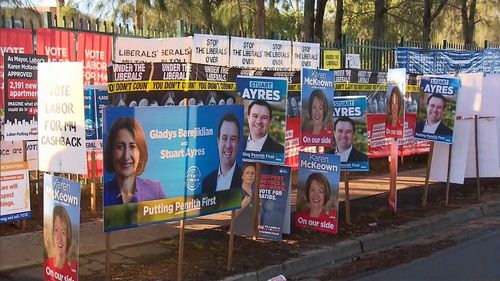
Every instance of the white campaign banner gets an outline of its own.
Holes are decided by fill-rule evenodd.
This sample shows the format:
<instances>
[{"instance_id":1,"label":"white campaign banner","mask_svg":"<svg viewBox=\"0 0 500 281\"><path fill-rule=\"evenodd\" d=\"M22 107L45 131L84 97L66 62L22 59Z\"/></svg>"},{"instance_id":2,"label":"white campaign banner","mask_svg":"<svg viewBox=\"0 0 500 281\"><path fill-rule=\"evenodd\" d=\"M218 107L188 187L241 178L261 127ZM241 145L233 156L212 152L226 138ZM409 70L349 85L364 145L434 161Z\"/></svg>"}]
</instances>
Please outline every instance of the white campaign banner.
<instances>
[{"instance_id":1,"label":"white campaign banner","mask_svg":"<svg viewBox=\"0 0 500 281\"><path fill-rule=\"evenodd\" d=\"M83 79L83 62L55 62L53 63L40 63L38 69L38 111L39 129L38 139L39 161L39 169L43 171L64 173L87 174L87 168L84 116Z\"/></svg>"},{"instance_id":2,"label":"white campaign banner","mask_svg":"<svg viewBox=\"0 0 500 281\"><path fill-rule=\"evenodd\" d=\"M225 66L225 67L229 66L229 43L230 41L228 36L198 34L194 34L193 38L193 42L192 63L206 64L210 65Z\"/></svg>"},{"instance_id":3,"label":"white campaign banner","mask_svg":"<svg viewBox=\"0 0 500 281\"><path fill-rule=\"evenodd\" d=\"M292 50L291 41L275 40L270 40L260 39L263 52L258 67L260 69L276 71L290 71L292 59L291 58Z\"/></svg>"},{"instance_id":4,"label":"white campaign banner","mask_svg":"<svg viewBox=\"0 0 500 281\"><path fill-rule=\"evenodd\" d=\"M183 62L187 63L191 62L191 55L193 47L193 36L188 37L170 38L155 39L133 38L117 37L115 45L114 61L121 63L156 62Z\"/></svg>"},{"instance_id":5,"label":"white campaign banner","mask_svg":"<svg viewBox=\"0 0 500 281\"><path fill-rule=\"evenodd\" d=\"M9 166L3 163L2 162L0 172L0 224L11 221L15 221L29 218L30 214L30 194L29 190L27 165L19 163L18 168L8 169L4 169L5 166ZM9 165L12 167L15 165Z\"/></svg>"},{"instance_id":6,"label":"white campaign banner","mask_svg":"<svg viewBox=\"0 0 500 281\"><path fill-rule=\"evenodd\" d=\"M469 119L457 119L454 128L454 141L452 147L452 151L450 165L450 183L463 184L464 180L467 161L473 161L473 159L467 159L468 146L475 146L471 139L471 130L473 130L473 120ZM456 112L456 116L469 117L477 114L481 114L481 102L483 78L483 73L458 74L461 81L461 87L457 99ZM449 150L449 144L435 143L432 157L432 161L430 175L430 180L434 181L447 182L447 173ZM440 77L451 77L449 75Z\"/></svg>"},{"instance_id":7,"label":"white campaign banner","mask_svg":"<svg viewBox=\"0 0 500 281\"><path fill-rule=\"evenodd\" d=\"M292 42L292 49L293 53L292 60L292 70L299 71L302 67L311 68L320 68L320 43L296 42Z\"/></svg>"},{"instance_id":8,"label":"white campaign banner","mask_svg":"<svg viewBox=\"0 0 500 281\"><path fill-rule=\"evenodd\" d=\"M291 70L291 42L289 41L276 40L258 39L235 37L231 37L230 66L247 69L252 68L252 69L275 70Z\"/></svg>"}]
</instances>

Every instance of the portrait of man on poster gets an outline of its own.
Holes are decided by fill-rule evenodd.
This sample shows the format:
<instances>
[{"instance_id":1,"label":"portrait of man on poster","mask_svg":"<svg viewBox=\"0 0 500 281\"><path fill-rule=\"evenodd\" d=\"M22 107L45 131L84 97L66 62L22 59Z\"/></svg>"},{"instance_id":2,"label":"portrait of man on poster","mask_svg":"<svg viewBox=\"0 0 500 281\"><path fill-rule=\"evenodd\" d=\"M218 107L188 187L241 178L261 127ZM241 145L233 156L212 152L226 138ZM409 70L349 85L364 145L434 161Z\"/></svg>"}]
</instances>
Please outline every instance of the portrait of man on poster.
<instances>
[{"instance_id":1,"label":"portrait of man on poster","mask_svg":"<svg viewBox=\"0 0 500 281\"><path fill-rule=\"evenodd\" d=\"M444 96L438 93L430 94L427 99L426 108L426 119L416 123L415 132L418 133L423 133L439 135L453 135L453 130L444 124L442 118L445 112L446 108L446 100Z\"/></svg>"},{"instance_id":2,"label":"portrait of man on poster","mask_svg":"<svg viewBox=\"0 0 500 281\"><path fill-rule=\"evenodd\" d=\"M343 116L336 119L334 123L334 130L335 148L328 151L325 153L340 155L340 162L363 162L368 160L367 155L358 150L353 146L355 134L355 122L351 118L346 116Z\"/></svg>"},{"instance_id":3,"label":"portrait of man on poster","mask_svg":"<svg viewBox=\"0 0 500 281\"><path fill-rule=\"evenodd\" d=\"M266 100L253 100L248 107L248 111L247 115L249 130L249 135L245 137L244 150L249 151L280 153L284 153L284 146L275 141L269 134L269 131L273 116L271 105Z\"/></svg>"}]
</instances>

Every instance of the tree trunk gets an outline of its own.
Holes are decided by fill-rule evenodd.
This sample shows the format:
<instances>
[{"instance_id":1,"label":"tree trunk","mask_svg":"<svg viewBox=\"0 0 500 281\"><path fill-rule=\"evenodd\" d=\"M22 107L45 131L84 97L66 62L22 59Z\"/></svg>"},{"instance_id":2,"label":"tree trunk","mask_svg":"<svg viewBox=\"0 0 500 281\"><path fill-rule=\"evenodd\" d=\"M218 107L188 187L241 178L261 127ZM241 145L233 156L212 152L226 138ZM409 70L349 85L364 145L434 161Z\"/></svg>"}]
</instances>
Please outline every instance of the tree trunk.
<instances>
[{"instance_id":1,"label":"tree trunk","mask_svg":"<svg viewBox=\"0 0 500 281\"><path fill-rule=\"evenodd\" d=\"M476 4L476 0L472 0L470 5L471 6L467 7L467 0L462 0L461 3L462 28L463 32L464 42L466 44L473 44L474 42L475 24ZM469 12L468 10L469 7Z\"/></svg>"},{"instance_id":2,"label":"tree trunk","mask_svg":"<svg viewBox=\"0 0 500 281\"><path fill-rule=\"evenodd\" d=\"M255 22L256 38L264 38L265 36L265 15L264 0L255 0L256 2L256 17Z\"/></svg>"},{"instance_id":3,"label":"tree trunk","mask_svg":"<svg viewBox=\"0 0 500 281\"><path fill-rule=\"evenodd\" d=\"M205 24L207 29L207 33L212 33L214 32L213 27L213 23L212 12L213 14L212 7L210 1L211 0L203 0L202 2L202 6L204 13L203 12Z\"/></svg>"},{"instance_id":4,"label":"tree trunk","mask_svg":"<svg viewBox=\"0 0 500 281\"><path fill-rule=\"evenodd\" d=\"M323 29L324 15L327 2L327 0L318 0L317 2L317 6L315 18L314 32L315 36L315 41L321 43L323 40Z\"/></svg>"},{"instance_id":5,"label":"tree trunk","mask_svg":"<svg viewBox=\"0 0 500 281\"><path fill-rule=\"evenodd\" d=\"M342 39L342 32L343 12L343 0L337 0L336 8L335 23L334 39L337 47L340 43Z\"/></svg>"},{"instance_id":6,"label":"tree trunk","mask_svg":"<svg viewBox=\"0 0 500 281\"><path fill-rule=\"evenodd\" d=\"M237 2L238 8L240 28L240 36L244 36L244 31L243 16L242 12L241 1L239 0Z\"/></svg>"},{"instance_id":7,"label":"tree trunk","mask_svg":"<svg viewBox=\"0 0 500 281\"><path fill-rule=\"evenodd\" d=\"M304 27L303 40L306 42L313 42L314 26L314 1L312 0L305 0L304 3Z\"/></svg>"},{"instance_id":8,"label":"tree trunk","mask_svg":"<svg viewBox=\"0 0 500 281\"><path fill-rule=\"evenodd\" d=\"M384 37L385 26L384 25L384 20L386 12L387 11L385 5L385 0L375 0L375 4L374 23L373 40L376 41L382 41Z\"/></svg>"},{"instance_id":9,"label":"tree trunk","mask_svg":"<svg viewBox=\"0 0 500 281\"><path fill-rule=\"evenodd\" d=\"M423 18L422 35L422 39L423 43L427 45L430 41L431 23L432 23L431 14L433 2L433 0L424 0L424 13Z\"/></svg>"}]
</instances>

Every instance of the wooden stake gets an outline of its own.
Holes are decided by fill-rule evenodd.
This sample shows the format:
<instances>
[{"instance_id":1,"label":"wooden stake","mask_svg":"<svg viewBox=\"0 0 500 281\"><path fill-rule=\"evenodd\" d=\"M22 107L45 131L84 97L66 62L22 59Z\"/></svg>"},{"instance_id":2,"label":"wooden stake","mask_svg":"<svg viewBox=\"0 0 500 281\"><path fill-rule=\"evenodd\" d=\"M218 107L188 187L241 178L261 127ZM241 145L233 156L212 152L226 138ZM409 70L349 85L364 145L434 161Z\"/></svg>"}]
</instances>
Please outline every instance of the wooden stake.
<instances>
[{"instance_id":1,"label":"wooden stake","mask_svg":"<svg viewBox=\"0 0 500 281\"><path fill-rule=\"evenodd\" d=\"M228 250L228 254L227 271L232 271L233 252L234 236L234 228L235 214L235 210L232 210L231 213L231 221L229 230L230 234Z\"/></svg>"},{"instance_id":2,"label":"wooden stake","mask_svg":"<svg viewBox=\"0 0 500 281\"><path fill-rule=\"evenodd\" d=\"M477 200L480 200L480 181L479 162L479 158L478 139L478 115L474 115L475 135L475 156L476 172L477 192L476 197L477 195Z\"/></svg>"},{"instance_id":3,"label":"wooden stake","mask_svg":"<svg viewBox=\"0 0 500 281\"><path fill-rule=\"evenodd\" d=\"M110 243L111 245L110 238L110 232L107 232L106 235L106 240L105 259L105 279L106 281L110 281L111 279L110 260L110 254L111 250Z\"/></svg>"},{"instance_id":4,"label":"wooden stake","mask_svg":"<svg viewBox=\"0 0 500 281\"><path fill-rule=\"evenodd\" d=\"M260 206L260 185L261 169L261 165L260 163L256 163L256 175L255 190L255 194L253 195L254 201L254 206L253 235L252 239L257 241L258 233L259 218Z\"/></svg>"},{"instance_id":5,"label":"wooden stake","mask_svg":"<svg viewBox=\"0 0 500 281\"><path fill-rule=\"evenodd\" d=\"M429 181L431 166L432 162L432 158L434 147L434 142L431 142L430 147L427 164L426 171L425 181L424 190L421 203L422 207L425 207L427 203L428 191Z\"/></svg>"},{"instance_id":6,"label":"wooden stake","mask_svg":"<svg viewBox=\"0 0 500 281\"><path fill-rule=\"evenodd\" d=\"M449 200L450 179L451 164L452 148L452 144L450 144L449 147L448 163L447 170L447 179L446 188L445 201L445 205L448 206Z\"/></svg>"},{"instance_id":7,"label":"wooden stake","mask_svg":"<svg viewBox=\"0 0 500 281\"><path fill-rule=\"evenodd\" d=\"M182 281L183 279L183 266L184 246L184 219L180 220L179 240L179 247L178 266L177 277L177 281Z\"/></svg>"},{"instance_id":8,"label":"wooden stake","mask_svg":"<svg viewBox=\"0 0 500 281\"><path fill-rule=\"evenodd\" d=\"M389 201L390 209L392 210L393 214L395 214L397 210L397 180L398 158L398 147L397 140L393 138L391 145L391 149L390 172L390 184Z\"/></svg>"},{"instance_id":9,"label":"wooden stake","mask_svg":"<svg viewBox=\"0 0 500 281\"><path fill-rule=\"evenodd\" d=\"M91 151L91 205L91 211L94 212L96 211L97 198L96 191L96 162L95 151Z\"/></svg>"},{"instance_id":10,"label":"wooden stake","mask_svg":"<svg viewBox=\"0 0 500 281\"><path fill-rule=\"evenodd\" d=\"M349 189L349 173L350 172L346 171L342 173L344 174L345 193L345 206L346 224L349 225L351 224L350 204Z\"/></svg>"}]
</instances>

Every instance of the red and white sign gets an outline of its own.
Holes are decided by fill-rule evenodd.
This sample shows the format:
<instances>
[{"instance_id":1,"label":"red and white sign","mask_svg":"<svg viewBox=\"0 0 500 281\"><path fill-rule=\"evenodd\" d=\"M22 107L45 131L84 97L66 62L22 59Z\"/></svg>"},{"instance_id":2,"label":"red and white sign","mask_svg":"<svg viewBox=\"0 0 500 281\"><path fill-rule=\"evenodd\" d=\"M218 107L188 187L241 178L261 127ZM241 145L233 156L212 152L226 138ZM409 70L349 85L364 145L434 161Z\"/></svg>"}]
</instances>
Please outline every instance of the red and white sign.
<instances>
[{"instance_id":1,"label":"red and white sign","mask_svg":"<svg viewBox=\"0 0 500 281\"><path fill-rule=\"evenodd\" d=\"M48 55L48 62L63 62L76 61L75 38L74 32L41 28L37 30L37 55Z\"/></svg>"},{"instance_id":2,"label":"red and white sign","mask_svg":"<svg viewBox=\"0 0 500 281\"><path fill-rule=\"evenodd\" d=\"M111 43L112 37L108 35L94 34L95 33L78 32L78 61L82 61L84 66L84 85L107 85L107 66L111 63L112 51Z\"/></svg>"}]
</instances>

